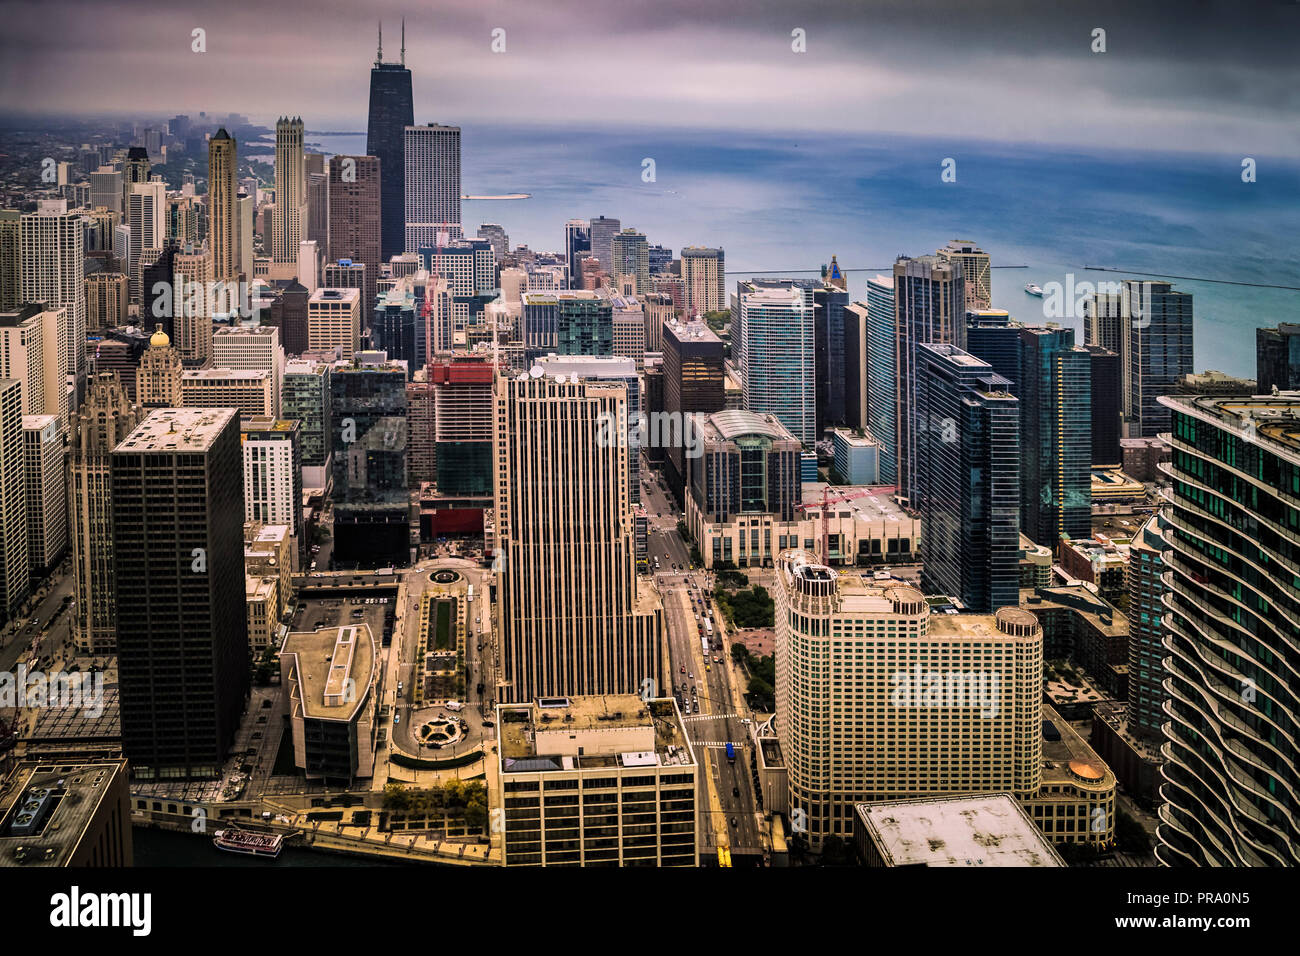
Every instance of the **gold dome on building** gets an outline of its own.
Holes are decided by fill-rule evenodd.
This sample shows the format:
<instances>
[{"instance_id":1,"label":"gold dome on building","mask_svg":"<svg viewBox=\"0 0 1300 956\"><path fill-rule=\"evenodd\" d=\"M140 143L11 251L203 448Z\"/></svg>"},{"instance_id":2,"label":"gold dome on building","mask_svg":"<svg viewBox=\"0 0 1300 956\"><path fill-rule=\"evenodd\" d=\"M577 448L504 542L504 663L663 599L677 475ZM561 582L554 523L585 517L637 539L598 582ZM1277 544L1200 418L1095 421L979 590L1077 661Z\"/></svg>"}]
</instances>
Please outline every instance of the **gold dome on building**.
<instances>
[{"instance_id":1,"label":"gold dome on building","mask_svg":"<svg viewBox=\"0 0 1300 956\"><path fill-rule=\"evenodd\" d=\"M170 340L168 335L164 332L161 324L157 324L155 332L150 336L150 346L153 348L165 348L170 346Z\"/></svg>"}]
</instances>

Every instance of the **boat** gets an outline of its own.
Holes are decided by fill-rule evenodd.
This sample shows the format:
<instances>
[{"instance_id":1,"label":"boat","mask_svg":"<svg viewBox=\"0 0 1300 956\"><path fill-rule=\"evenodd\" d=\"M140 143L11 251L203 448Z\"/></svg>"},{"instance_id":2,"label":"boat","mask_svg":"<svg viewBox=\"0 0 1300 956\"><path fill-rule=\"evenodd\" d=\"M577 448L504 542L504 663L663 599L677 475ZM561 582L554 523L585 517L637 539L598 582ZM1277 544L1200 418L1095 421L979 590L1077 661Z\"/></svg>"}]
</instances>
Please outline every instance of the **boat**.
<instances>
[{"instance_id":1,"label":"boat","mask_svg":"<svg viewBox=\"0 0 1300 956\"><path fill-rule=\"evenodd\" d=\"M1025 287L1025 292L1033 296L1040 297L1044 295L1043 289L1039 286L1029 282Z\"/></svg>"},{"instance_id":2,"label":"boat","mask_svg":"<svg viewBox=\"0 0 1300 956\"><path fill-rule=\"evenodd\" d=\"M271 858L277 858L282 848L283 839L281 835L236 829L215 830L213 843L218 849L248 855Z\"/></svg>"}]
</instances>

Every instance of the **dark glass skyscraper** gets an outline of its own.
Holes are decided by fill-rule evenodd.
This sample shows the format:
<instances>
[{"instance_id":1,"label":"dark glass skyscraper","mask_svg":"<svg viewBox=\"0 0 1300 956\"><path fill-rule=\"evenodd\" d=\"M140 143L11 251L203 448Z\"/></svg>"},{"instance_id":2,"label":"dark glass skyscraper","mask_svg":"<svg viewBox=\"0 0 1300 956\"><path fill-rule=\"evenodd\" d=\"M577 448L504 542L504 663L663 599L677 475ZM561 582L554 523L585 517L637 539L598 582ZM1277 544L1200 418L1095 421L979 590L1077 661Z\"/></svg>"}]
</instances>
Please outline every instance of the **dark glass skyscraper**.
<instances>
[{"instance_id":1,"label":"dark glass skyscraper","mask_svg":"<svg viewBox=\"0 0 1300 956\"><path fill-rule=\"evenodd\" d=\"M1120 464L1123 460L1120 444L1122 425L1122 404L1120 391L1122 378L1121 360L1118 353L1097 345L1088 345L1091 360L1092 394L1092 462L1098 465Z\"/></svg>"},{"instance_id":2,"label":"dark glass skyscraper","mask_svg":"<svg viewBox=\"0 0 1300 956\"><path fill-rule=\"evenodd\" d=\"M1019 402L1007 389L1010 383L985 362L950 344L920 344L915 351L917 383L915 410L916 481L921 507L924 588L958 598L968 610L983 613L1019 604Z\"/></svg>"},{"instance_id":3,"label":"dark glass skyscraper","mask_svg":"<svg viewBox=\"0 0 1300 956\"><path fill-rule=\"evenodd\" d=\"M1091 534L1091 357L1085 348L1074 346L1074 331L1067 328L1021 327L1019 331L1021 369L1016 393L1021 407L1021 530L1033 541L1055 550L1062 536L1085 538Z\"/></svg>"},{"instance_id":4,"label":"dark glass skyscraper","mask_svg":"<svg viewBox=\"0 0 1300 956\"><path fill-rule=\"evenodd\" d=\"M1281 323L1275 328L1256 328L1257 374L1257 386L1259 394L1269 394L1274 386L1283 391L1300 388L1300 323Z\"/></svg>"},{"instance_id":5,"label":"dark glass skyscraper","mask_svg":"<svg viewBox=\"0 0 1300 956\"><path fill-rule=\"evenodd\" d=\"M247 617L244 592L242 460L238 413L232 409L168 409L154 411L111 452L111 482L122 747L137 778L217 778L233 738L249 692Z\"/></svg>"},{"instance_id":6,"label":"dark glass skyscraper","mask_svg":"<svg viewBox=\"0 0 1300 956\"><path fill-rule=\"evenodd\" d=\"M893 265L897 350L897 400L896 404L898 479L898 493L914 507L919 505L917 450L919 443L917 435L921 421L913 410L922 383L917 372L917 349L924 343L949 343L964 351L966 347L965 300L964 279L960 264L933 255L914 258L902 257Z\"/></svg>"},{"instance_id":7,"label":"dark glass skyscraper","mask_svg":"<svg viewBox=\"0 0 1300 956\"><path fill-rule=\"evenodd\" d=\"M860 367L862 356L848 354L846 348L844 311L849 302L848 292L827 284L814 288L816 420L816 433L819 438L828 427L849 424L849 416L846 407L846 368L850 365Z\"/></svg>"},{"instance_id":8,"label":"dark glass skyscraper","mask_svg":"<svg viewBox=\"0 0 1300 956\"><path fill-rule=\"evenodd\" d=\"M371 79L366 154L378 158L380 167L381 225L381 253L384 261L404 251L405 215L405 181L404 128L414 124L411 71L404 66L404 39L401 63L386 63L382 62L382 33L379 54L371 72Z\"/></svg>"}]
</instances>

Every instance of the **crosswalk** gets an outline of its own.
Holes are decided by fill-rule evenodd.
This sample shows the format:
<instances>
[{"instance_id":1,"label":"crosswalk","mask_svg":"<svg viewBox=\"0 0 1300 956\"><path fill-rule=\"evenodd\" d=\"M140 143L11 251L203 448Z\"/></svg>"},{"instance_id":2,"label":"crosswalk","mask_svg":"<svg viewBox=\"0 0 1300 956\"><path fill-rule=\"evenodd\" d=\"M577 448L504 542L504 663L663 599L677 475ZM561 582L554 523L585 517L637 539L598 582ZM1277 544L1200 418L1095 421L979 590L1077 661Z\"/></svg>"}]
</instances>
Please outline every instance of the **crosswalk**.
<instances>
[{"instance_id":1,"label":"crosswalk","mask_svg":"<svg viewBox=\"0 0 1300 956\"><path fill-rule=\"evenodd\" d=\"M703 747L713 749L725 749L730 744L735 748L739 748L744 746L743 742L739 741L704 741L692 740L691 743L693 747Z\"/></svg>"},{"instance_id":2,"label":"crosswalk","mask_svg":"<svg viewBox=\"0 0 1300 956\"><path fill-rule=\"evenodd\" d=\"M739 719L745 716L740 713L714 714L696 714L682 717L683 722L690 722L704 720L729 719Z\"/></svg>"}]
</instances>

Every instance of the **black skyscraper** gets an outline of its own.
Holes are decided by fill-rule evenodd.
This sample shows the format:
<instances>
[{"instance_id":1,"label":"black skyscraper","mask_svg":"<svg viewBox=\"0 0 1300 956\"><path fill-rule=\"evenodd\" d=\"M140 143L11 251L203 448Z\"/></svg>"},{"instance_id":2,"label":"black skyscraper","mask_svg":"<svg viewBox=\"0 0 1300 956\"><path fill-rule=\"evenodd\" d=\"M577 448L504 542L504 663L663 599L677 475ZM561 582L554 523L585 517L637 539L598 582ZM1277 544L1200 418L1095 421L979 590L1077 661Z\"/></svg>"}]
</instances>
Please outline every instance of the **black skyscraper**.
<instances>
[{"instance_id":1,"label":"black skyscraper","mask_svg":"<svg viewBox=\"0 0 1300 956\"><path fill-rule=\"evenodd\" d=\"M382 62L382 31L380 35L379 55L371 73L368 129L366 153L380 160L381 228L381 253L384 262L404 251L405 209L405 187L404 126L414 125L411 73L404 65L404 29L403 25L402 62L394 64Z\"/></svg>"},{"instance_id":2,"label":"black skyscraper","mask_svg":"<svg viewBox=\"0 0 1300 956\"><path fill-rule=\"evenodd\" d=\"M156 410L112 451L111 476L122 748L136 776L145 779L218 777L249 694L249 654L244 586L242 455L238 413L233 409L170 409Z\"/></svg>"}]
</instances>

